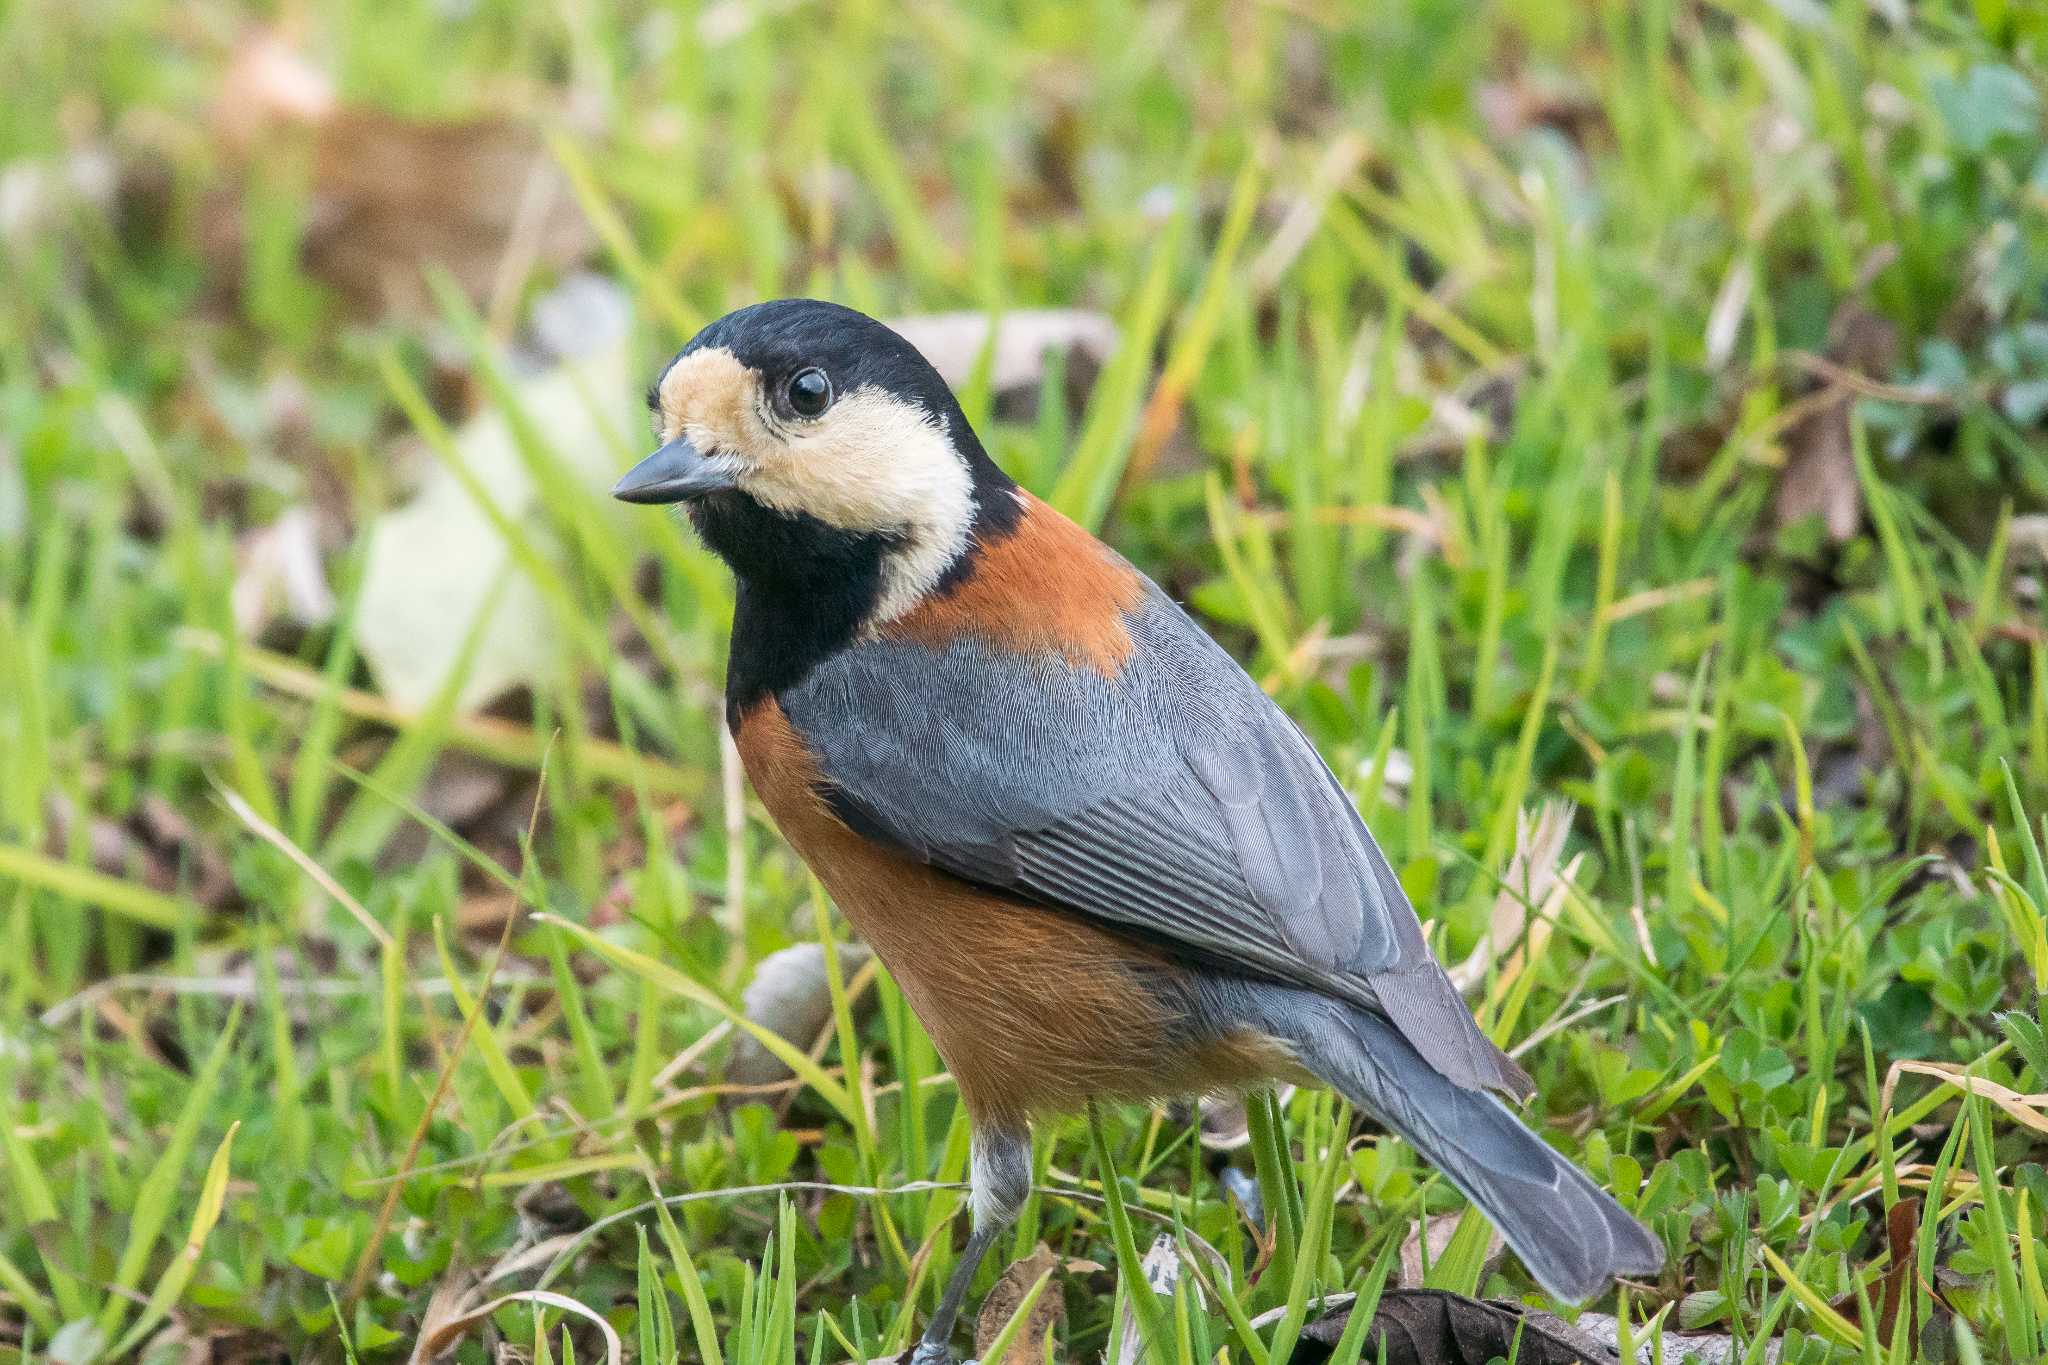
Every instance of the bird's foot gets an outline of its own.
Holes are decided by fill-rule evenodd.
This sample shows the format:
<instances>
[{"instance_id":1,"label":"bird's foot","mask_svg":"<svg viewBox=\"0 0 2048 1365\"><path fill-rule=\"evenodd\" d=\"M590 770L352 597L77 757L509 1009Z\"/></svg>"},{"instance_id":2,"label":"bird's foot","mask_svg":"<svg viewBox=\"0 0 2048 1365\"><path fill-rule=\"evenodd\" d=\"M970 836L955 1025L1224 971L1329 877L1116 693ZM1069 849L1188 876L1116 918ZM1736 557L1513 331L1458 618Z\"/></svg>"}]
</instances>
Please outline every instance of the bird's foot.
<instances>
[{"instance_id":1,"label":"bird's foot","mask_svg":"<svg viewBox=\"0 0 2048 1365\"><path fill-rule=\"evenodd\" d=\"M902 1359L909 1365L979 1365L979 1361L962 1359L954 1355L948 1346L942 1343L921 1339Z\"/></svg>"}]
</instances>

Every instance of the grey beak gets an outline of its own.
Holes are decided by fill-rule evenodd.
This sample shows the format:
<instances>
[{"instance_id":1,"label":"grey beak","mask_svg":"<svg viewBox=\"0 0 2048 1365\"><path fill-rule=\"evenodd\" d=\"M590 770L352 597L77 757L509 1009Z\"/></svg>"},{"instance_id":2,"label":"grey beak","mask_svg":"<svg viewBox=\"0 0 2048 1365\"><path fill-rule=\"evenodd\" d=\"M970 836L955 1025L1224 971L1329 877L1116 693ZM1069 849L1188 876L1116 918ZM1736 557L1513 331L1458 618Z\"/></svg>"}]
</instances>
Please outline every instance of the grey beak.
<instances>
[{"instance_id":1,"label":"grey beak","mask_svg":"<svg viewBox=\"0 0 2048 1365\"><path fill-rule=\"evenodd\" d=\"M622 501L639 504L670 504L703 494L729 489L734 486L730 471L721 464L709 460L686 438L679 437L665 444L626 473L613 487L611 495Z\"/></svg>"}]
</instances>

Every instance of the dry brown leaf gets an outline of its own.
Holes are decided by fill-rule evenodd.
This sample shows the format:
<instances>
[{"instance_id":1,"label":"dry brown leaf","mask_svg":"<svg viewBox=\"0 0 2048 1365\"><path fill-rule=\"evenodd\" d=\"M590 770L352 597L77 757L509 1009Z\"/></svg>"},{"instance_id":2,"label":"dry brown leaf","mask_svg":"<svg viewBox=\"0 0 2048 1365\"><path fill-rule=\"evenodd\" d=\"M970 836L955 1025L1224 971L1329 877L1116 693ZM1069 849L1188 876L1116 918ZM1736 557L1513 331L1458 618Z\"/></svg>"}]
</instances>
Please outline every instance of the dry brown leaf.
<instances>
[{"instance_id":1,"label":"dry brown leaf","mask_svg":"<svg viewBox=\"0 0 2048 1365\"><path fill-rule=\"evenodd\" d=\"M470 1309L439 1324L432 1332L422 1331L410 1359L416 1364L435 1359L453 1349L467 1332L506 1305L516 1302L536 1303L578 1316L595 1325L605 1341L607 1365L623 1365L623 1342L609 1322L594 1309L576 1300L552 1291L528 1290L505 1295Z\"/></svg>"},{"instance_id":2,"label":"dry brown leaf","mask_svg":"<svg viewBox=\"0 0 2048 1365\"><path fill-rule=\"evenodd\" d=\"M432 1358L428 1353L428 1343L441 1339L450 1326L460 1320L476 1300L479 1283L476 1276L459 1262L451 1265L436 1284L421 1317L419 1329L408 1365L420 1365Z\"/></svg>"},{"instance_id":3,"label":"dry brown leaf","mask_svg":"<svg viewBox=\"0 0 2048 1365\"><path fill-rule=\"evenodd\" d=\"M1892 1063L1882 1090L1880 1110L1888 1110L1899 1074L1912 1074L1932 1078L1967 1094L1979 1095L1989 1100L2021 1124L2039 1133L2048 1134L2048 1093L2023 1094L1985 1078L1969 1076L1966 1068L1958 1064L1913 1060L1902 1060Z\"/></svg>"},{"instance_id":4,"label":"dry brown leaf","mask_svg":"<svg viewBox=\"0 0 2048 1365\"><path fill-rule=\"evenodd\" d=\"M1909 1291L1915 1279L1922 1200L1916 1196L1900 1199L1886 1214L1886 1232L1889 1263L1876 1288L1872 1303L1878 1312L1878 1340L1883 1345L1892 1342L1901 1308L1909 1310L1908 1341L1919 1342L1920 1325L1913 1311L1919 1299ZM1831 1306L1851 1322L1860 1326L1862 1306L1854 1292L1840 1296ZM1931 1286L1937 1318L1948 1306L1938 1286Z\"/></svg>"},{"instance_id":5,"label":"dry brown leaf","mask_svg":"<svg viewBox=\"0 0 2048 1365\"><path fill-rule=\"evenodd\" d=\"M1783 434L1786 463L1781 474L1775 502L1776 525L1783 528L1818 515L1831 543L1842 544L1855 535L1863 518L1862 494L1851 447L1850 410L1855 394L1847 385L1829 384L1808 395L1806 411ZM1876 379L1890 370L1897 347L1896 329L1886 319L1852 302L1837 311L1831 324L1827 358L1844 370Z\"/></svg>"},{"instance_id":6,"label":"dry brown leaf","mask_svg":"<svg viewBox=\"0 0 2048 1365\"><path fill-rule=\"evenodd\" d=\"M1040 1241L1029 1255L1010 1264L983 1300L975 1327L976 1356L985 1365L1042 1365L1046 1358L1046 1341L1064 1324L1064 1298L1056 1279L1041 1292L1028 1317L1000 1362L989 1362L987 1352L1033 1286L1043 1276L1058 1269L1059 1260L1045 1243Z\"/></svg>"},{"instance_id":7,"label":"dry brown leaf","mask_svg":"<svg viewBox=\"0 0 2048 1365\"><path fill-rule=\"evenodd\" d=\"M584 258L596 245L595 236L537 129L526 122L494 116L429 124L339 103L330 80L276 30L252 34L230 64L213 106L217 139L251 167L280 154L304 155L308 171L304 265L360 315L417 314L429 307L424 274L430 266L445 270L474 301L482 302L506 293L534 267L561 268ZM239 256L239 193L217 203L209 233L221 275Z\"/></svg>"},{"instance_id":8,"label":"dry brown leaf","mask_svg":"<svg viewBox=\"0 0 2048 1365\"><path fill-rule=\"evenodd\" d=\"M1596 1342L1556 1317L1508 1301L1480 1300L1443 1290L1389 1289L1380 1297L1365 1333L1361 1359L1392 1365L1476 1365L1511 1357L1523 1365L1611 1365L1613 1357ZM1287 1365L1321 1365L1333 1354L1353 1311L1355 1296L1346 1294L1325 1301L1324 1311L1306 1325Z\"/></svg>"},{"instance_id":9,"label":"dry brown leaf","mask_svg":"<svg viewBox=\"0 0 2048 1365\"><path fill-rule=\"evenodd\" d=\"M512 262L559 269L584 259L596 241L561 171L534 128L500 118L443 124L414 123L371 110L344 111L321 125L313 162L313 225L305 244L306 265L362 314L423 313L429 305L423 274L430 265L445 269L472 299L482 303L499 292L501 274L524 275Z\"/></svg>"},{"instance_id":10,"label":"dry brown leaf","mask_svg":"<svg viewBox=\"0 0 2048 1365\"><path fill-rule=\"evenodd\" d=\"M1423 1253L1426 1245L1428 1265L1434 1265L1443 1255L1464 1216L1464 1210L1429 1217L1417 1223L1403 1243L1400 1253L1400 1286L1412 1288L1421 1287L1426 1273ZM1498 1256L1504 1244L1500 1233L1489 1225L1487 1251L1483 1262L1489 1266Z\"/></svg>"}]
</instances>

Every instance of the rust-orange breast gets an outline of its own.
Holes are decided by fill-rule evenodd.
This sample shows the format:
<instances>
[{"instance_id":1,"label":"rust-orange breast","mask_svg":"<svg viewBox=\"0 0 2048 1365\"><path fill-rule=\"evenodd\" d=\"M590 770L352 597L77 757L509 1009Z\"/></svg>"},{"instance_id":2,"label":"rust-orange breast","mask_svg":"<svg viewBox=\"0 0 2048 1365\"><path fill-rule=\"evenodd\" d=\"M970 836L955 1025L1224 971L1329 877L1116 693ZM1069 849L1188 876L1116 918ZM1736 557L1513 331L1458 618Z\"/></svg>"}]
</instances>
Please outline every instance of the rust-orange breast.
<instances>
[{"instance_id":1,"label":"rust-orange breast","mask_svg":"<svg viewBox=\"0 0 2048 1365\"><path fill-rule=\"evenodd\" d=\"M1285 1050L1263 1038L1200 1039L1177 1009L1179 966L1153 949L1107 932L1074 915L986 892L875 843L842 824L819 794L816 761L772 697L742 715L735 736L749 776L784 835L821 879L859 934L876 949L946 1059L969 1109L980 1119L1017 1121L1039 1112L1074 1110L1091 1096L1145 1098L1249 1084L1286 1068Z\"/></svg>"}]
</instances>

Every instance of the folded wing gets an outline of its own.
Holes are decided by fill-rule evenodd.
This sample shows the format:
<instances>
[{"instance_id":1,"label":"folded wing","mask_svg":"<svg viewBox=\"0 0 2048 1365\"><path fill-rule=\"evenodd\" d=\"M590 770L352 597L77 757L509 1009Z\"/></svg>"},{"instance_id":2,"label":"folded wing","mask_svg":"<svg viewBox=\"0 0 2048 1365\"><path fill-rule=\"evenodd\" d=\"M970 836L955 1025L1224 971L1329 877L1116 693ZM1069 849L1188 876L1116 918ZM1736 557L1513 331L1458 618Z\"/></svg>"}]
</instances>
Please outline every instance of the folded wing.
<instances>
[{"instance_id":1,"label":"folded wing","mask_svg":"<svg viewBox=\"0 0 2048 1365\"><path fill-rule=\"evenodd\" d=\"M877 640L835 656L780 700L816 755L835 809L856 829L962 878L1075 912L1186 955L1285 983L1310 986L1383 1012L1440 1072L1461 1086L1526 1093L1529 1078L1485 1038L1429 951L1414 910L1342 788L1300 731L1225 653L1154 588L1128 619L1134 649L1114 675L1056 658L1027 657L963 636L943 645Z\"/></svg>"}]
</instances>

